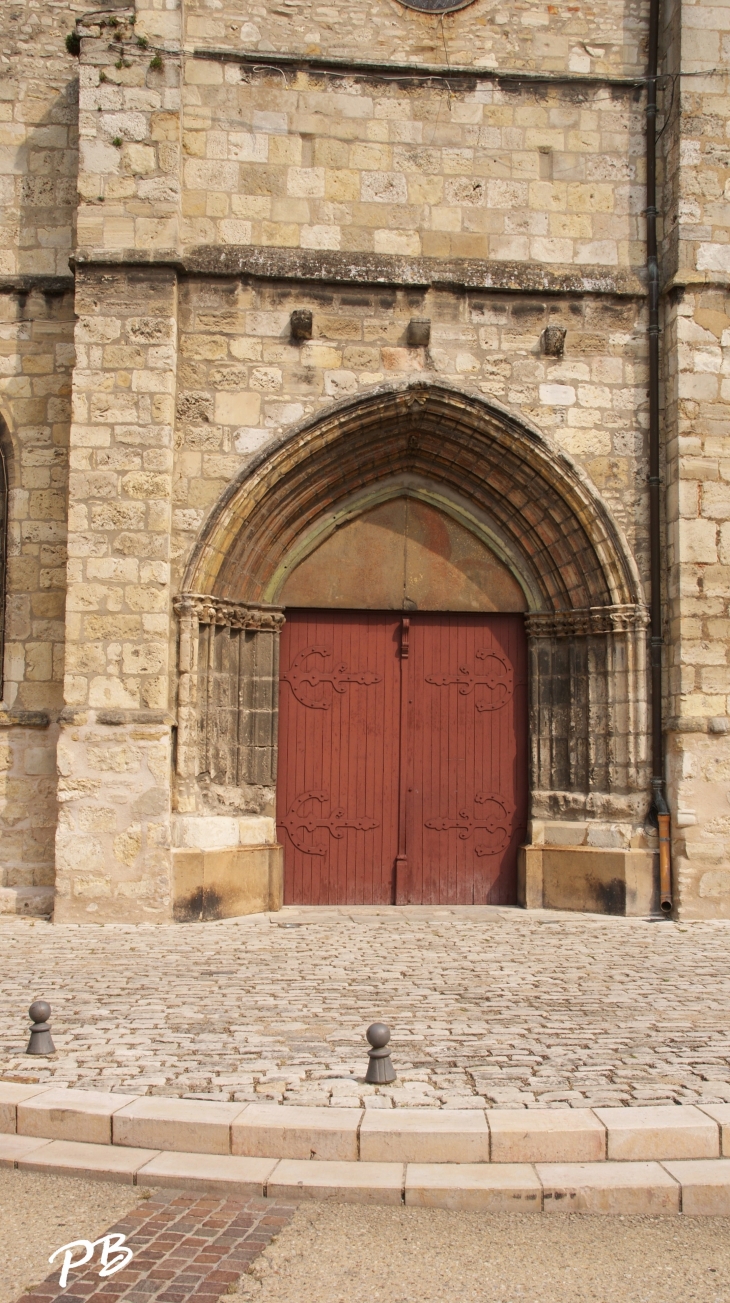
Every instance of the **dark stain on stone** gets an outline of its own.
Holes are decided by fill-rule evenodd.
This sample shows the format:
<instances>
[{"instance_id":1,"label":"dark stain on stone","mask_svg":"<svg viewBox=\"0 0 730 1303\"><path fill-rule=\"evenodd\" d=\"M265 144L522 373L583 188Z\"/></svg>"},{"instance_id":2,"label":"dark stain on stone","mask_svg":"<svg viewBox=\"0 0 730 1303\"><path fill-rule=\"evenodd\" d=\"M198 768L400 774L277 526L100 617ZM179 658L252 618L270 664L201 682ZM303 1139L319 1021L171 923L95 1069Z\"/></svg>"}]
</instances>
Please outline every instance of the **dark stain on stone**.
<instances>
[{"instance_id":1,"label":"dark stain on stone","mask_svg":"<svg viewBox=\"0 0 730 1303\"><path fill-rule=\"evenodd\" d=\"M176 899L173 906L173 917L176 922L199 921L203 915L204 892L201 886L189 896Z\"/></svg>"},{"instance_id":2,"label":"dark stain on stone","mask_svg":"<svg viewBox=\"0 0 730 1303\"><path fill-rule=\"evenodd\" d=\"M203 894L202 911L202 917L203 921L208 921L217 919L224 917L223 910L223 898L214 888L206 887Z\"/></svg>"},{"instance_id":3,"label":"dark stain on stone","mask_svg":"<svg viewBox=\"0 0 730 1303\"><path fill-rule=\"evenodd\" d=\"M625 915L626 909L626 885L624 879L614 878L607 882L595 882L595 894L603 913L615 915Z\"/></svg>"}]
</instances>

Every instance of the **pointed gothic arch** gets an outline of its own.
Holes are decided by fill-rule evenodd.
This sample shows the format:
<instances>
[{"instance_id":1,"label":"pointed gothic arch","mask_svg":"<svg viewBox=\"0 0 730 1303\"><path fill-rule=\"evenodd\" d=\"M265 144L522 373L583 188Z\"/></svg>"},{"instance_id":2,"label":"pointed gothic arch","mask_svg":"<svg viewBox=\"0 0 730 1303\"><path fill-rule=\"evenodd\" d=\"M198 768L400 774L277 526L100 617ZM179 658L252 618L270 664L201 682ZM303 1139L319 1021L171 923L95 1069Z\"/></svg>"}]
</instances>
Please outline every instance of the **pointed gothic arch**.
<instances>
[{"instance_id":1,"label":"pointed gothic arch","mask_svg":"<svg viewBox=\"0 0 730 1303\"><path fill-rule=\"evenodd\" d=\"M189 560L183 590L175 601L181 623L178 768L180 809L199 808L198 775L205 773L207 803L217 790L221 806L241 808L254 789L272 796L276 779L277 635L286 613L274 605L287 564L349 511L397 490L438 496L443 507L470 519L519 580L526 595L526 625L530 647L530 783L532 817L641 821L646 803L646 612L639 575L622 534L603 501L574 463L533 428L489 402L439 384L419 383L350 400L301 425L272 450L265 450L221 498ZM236 708L221 681L233 675L239 684ZM211 704L225 698L225 712Z\"/></svg>"},{"instance_id":2,"label":"pointed gothic arch","mask_svg":"<svg viewBox=\"0 0 730 1303\"><path fill-rule=\"evenodd\" d=\"M261 602L277 569L304 534L355 493L371 491L404 474L423 479L468 500L479 515L490 523L536 590L531 609L557 613L642 603L641 584L632 556L606 506L569 457L553 447L537 431L491 403L438 384L417 383L405 389L382 391L338 406L298 428L273 452L265 453L226 492L209 519L187 567L183 590L212 594L230 601Z\"/></svg>"}]
</instances>

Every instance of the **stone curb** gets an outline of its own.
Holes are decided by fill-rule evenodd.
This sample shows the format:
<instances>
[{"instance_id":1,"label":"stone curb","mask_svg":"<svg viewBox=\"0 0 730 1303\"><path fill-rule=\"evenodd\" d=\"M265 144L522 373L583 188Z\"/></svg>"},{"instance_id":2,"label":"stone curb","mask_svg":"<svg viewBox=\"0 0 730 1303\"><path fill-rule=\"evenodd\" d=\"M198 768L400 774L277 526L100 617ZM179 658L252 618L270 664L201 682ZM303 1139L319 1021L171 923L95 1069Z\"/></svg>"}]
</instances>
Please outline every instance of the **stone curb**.
<instances>
[{"instance_id":1,"label":"stone curb","mask_svg":"<svg viewBox=\"0 0 730 1303\"><path fill-rule=\"evenodd\" d=\"M208 1101L157 1096L137 1096L0 1081L0 1130L5 1136L163 1152L255 1159L346 1163L447 1164L561 1164L623 1162L687 1162L730 1158L730 1103L717 1104L583 1109L387 1110Z\"/></svg>"},{"instance_id":2,"label":"stone curb","mask_svg":"<svg viewBox=\"0 0 730 1303\"><path fill-rule=\"evenodd\" d=\"M730 1158L670 1162L609 1160L583 1163L413 1163L284 1159L166 1151L6 1134L0 1136L0 1167L156 1187L169 1187L237 1197L259 1197L292 1201L312 1199L375 1205L440 1208L489 1212L551 1213L574 1212L625 1215L667 1215L672 1214L730 1216Z\"/></svg>"}]
</instances>

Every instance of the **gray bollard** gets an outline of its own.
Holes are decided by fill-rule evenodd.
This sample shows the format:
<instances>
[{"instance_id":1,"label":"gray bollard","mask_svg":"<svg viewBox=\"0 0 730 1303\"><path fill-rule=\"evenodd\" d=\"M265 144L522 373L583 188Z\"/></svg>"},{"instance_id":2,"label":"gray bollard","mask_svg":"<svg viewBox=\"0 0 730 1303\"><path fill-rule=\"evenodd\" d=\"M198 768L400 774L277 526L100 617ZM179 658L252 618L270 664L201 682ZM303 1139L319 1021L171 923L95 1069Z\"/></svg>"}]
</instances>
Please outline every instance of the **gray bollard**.
<instances>
[{"instance_id":1,"label":"gray bollard","mask_svg":"<svg viewBox=\"0 0 730 1303\"><path fill-rule=\"evenodd\" d=\"M51 1006L45 1000L39 1000L32 1003L29 1009L29 1016L33 1024L26 1053L34 1055L50 1056L56 1052L48 1023L51 1013Z\"/></svg>"},{"instance_id":2,"label":"gray bollard","mask_svg":"<svg viewBox=\"0 0 730 1303\"><path fill-rule=\"evenodd\" d=\"M395 1080L397 1075L392 1063L388 1046L390 1039L390 1030L385 1023L374 1023L366 1030L366 1037L372 1048L368 1051L369 1057L369 1062L365 1078L366 1082L372 1084L388 1084Z\"/></svg>"}]
</instances>

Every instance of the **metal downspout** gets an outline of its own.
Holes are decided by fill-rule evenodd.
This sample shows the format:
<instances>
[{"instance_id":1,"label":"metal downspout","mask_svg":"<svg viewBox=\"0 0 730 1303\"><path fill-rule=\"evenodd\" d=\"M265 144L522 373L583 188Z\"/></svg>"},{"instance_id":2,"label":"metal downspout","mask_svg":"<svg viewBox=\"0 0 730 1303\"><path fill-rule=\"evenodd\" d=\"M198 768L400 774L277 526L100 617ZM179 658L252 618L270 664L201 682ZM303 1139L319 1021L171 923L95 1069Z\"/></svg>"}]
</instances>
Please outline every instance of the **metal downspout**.
<instances>
[{"instance_id":1,"label":"metal downspout","mask_svg":"<svg viewBox=\"0 0 730 1303\"><path fill-rule=\"evenodd\" d=\"M649 323L648 328L649 372L649 458L650 566L651 601L650 610L652 779L652 812L656 818L659 830L660 906L665 915L671 913L672 905L670 838L670 817L665 795L662 701L662 653L663 649L661 587L662 574L659 381L659 281L657 235L656 178L658 50L660 0L650 0L647 85L646 126L647 201L646 224Z\"/></svg>"}]
</instances>

